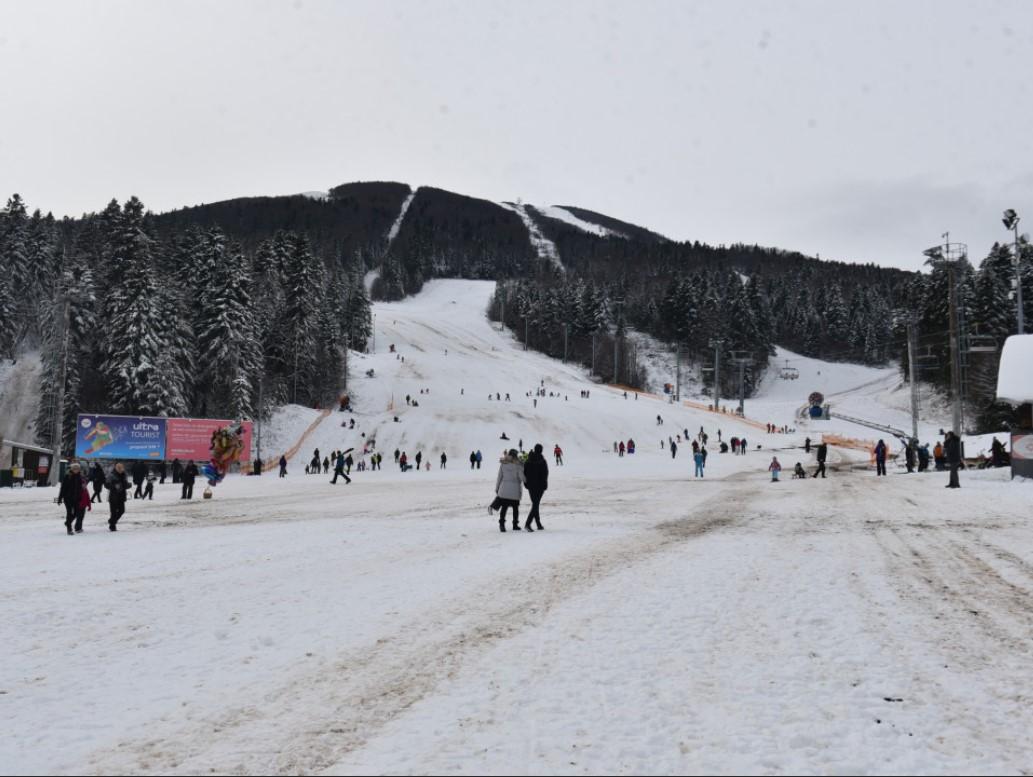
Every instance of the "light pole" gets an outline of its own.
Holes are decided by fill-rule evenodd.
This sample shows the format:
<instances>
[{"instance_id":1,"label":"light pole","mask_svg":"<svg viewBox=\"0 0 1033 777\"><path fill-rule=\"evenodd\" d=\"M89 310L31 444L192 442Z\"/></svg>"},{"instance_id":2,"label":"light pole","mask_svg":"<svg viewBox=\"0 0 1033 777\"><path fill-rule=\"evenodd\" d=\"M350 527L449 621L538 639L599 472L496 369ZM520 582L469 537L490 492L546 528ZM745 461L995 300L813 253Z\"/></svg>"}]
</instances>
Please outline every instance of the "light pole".
<instances>
[{"instance_id":1,"label":"light pole","mask_svg":"<svg viewBox=\"0 0 1033 777\"><path fill-rule=\"evenodd\" d=\"M1024 334L1024 316L1020 245L1018 227L1020 218L1014 209L1004 211L1003 223L1007 229L1014 230L1014 247L1015 255L1014 260L1016 271L1017 330L1018 334Z\"/></svg>"},{"instance_id":2,"label":"light pole","mask_svg":"<svg viewBox=\"0 0 1033 777\"><path fill-rule=\"evenodd\" d=\"M950 348L951 352L952 422L953 430L960 440L962 433L962 392L960 336L958 316L957 271L962 263L967 260L967 245L960 243L950 243L948 233L944 235L945 244L929 248L923 253L928 259L927 264L945 269L948 275Z\"/></svg>"}]
</instances>

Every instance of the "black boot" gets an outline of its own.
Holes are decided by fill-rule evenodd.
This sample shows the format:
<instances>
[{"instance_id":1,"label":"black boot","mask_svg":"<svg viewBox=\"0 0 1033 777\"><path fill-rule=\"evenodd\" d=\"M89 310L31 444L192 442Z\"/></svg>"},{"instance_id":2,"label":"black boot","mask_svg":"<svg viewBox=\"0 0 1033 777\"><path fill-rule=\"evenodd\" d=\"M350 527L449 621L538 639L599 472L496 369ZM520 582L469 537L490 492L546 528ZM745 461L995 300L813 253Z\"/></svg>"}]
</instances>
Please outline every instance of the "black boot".
<instances>
[{"instance_id":1,"label":"black boot","mask_svg":"<svg viewBox=\"0 0 1033 777\"><path fill-rule=\"evenodd\" d=\"M499 523L500 532L505 533L506 531L505 522L501 519Z\"/></svg>"},{"instance_id":2,"label":"black boot","mask_svg":"<svg viewBox=\"0 0 1033 777\"><path fill-rule=\"evenodd\" d=\"M513 531L519 531L522 529L521 528L518 522L514 522L513 527L512 526Z\"/></svg>"},{"instance_id":3,"label":"black boot","mask_svg":"<svg viewBox=\"0 0 1033 777\"><path fill-rule=\"evenodd\" d=\"M534 530L532 527L532 523L529 519L525 524L524 529L529 532L533 532Z\"/></svg>"},{"instance_id":4,"label":"black boot","mask_svg":"<svg viewBox=\"0 0 1033 777\"><path fill-rule=\"evenodd\" d=\"M70 536L74 535L72 527L70 525L66 525L67 534Z\"/></svg>"},{"instance_id":5,"label":"black boot","mask_svg":"<svg viewBox=\"0 0 1033 777\"><path fill-rule=\"evenodd\" d=\"M540 521L536 521L536 529L540 531L544 529L544 528Z\"/></svg>"}]
</instances>

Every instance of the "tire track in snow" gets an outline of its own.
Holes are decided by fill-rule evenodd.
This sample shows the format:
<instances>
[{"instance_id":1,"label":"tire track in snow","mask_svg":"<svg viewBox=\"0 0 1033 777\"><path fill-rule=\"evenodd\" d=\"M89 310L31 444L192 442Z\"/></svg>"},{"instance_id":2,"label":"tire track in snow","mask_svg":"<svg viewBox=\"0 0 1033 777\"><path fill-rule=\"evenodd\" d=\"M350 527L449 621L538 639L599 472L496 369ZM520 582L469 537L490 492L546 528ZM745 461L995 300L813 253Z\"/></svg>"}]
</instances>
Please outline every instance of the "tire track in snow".
<instances>
[{"instance_id":1,"label":"tire track in snow","mask_svg":"<svg viewBox=\"0 0 1033 777\"><path fill-rule=\"evenodd\" d=\"M528 600L524 588L500 579L498 589L479 591L447 603L364 650L351 652L297 675L261 697L194 720L170 734L118 745L114 750L95 754L88 762L91 773L198 773L202 771L243 774L310 773L327 770L420 700L431 694L443 680L455 677L464 664L504 640L542 623L556 606L613 574L629 569L678 544L748 522L747 508L760 494L762 484L736 484L734 490L725 487L692 508L687 516L658 524L631 537L599 546L587 553L551 564L536 574L536 598ZM151 728L159 732L164 719L157 720Z\"/></svg>"}]
</instances>

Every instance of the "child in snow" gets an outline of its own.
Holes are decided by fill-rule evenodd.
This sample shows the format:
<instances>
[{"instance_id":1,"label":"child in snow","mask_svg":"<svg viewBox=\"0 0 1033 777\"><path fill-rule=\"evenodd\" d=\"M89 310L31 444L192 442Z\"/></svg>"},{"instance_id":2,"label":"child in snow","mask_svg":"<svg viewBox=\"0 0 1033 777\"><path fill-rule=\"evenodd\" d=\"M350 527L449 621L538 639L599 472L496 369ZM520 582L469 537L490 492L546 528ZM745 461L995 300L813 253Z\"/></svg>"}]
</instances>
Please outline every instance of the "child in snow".
<instances>
[{"instance_id":1,"label":"child in snow","mask_svg":"<svg viewBox=\"0 0 1033 777\"><path fill-rule=\"evenodd\" d=\"M779 474L781 470L781 466L777 458L778 457L773 457L771 464L769 466L769 470L772 475L772 482L779 482Z\"/></svg>"},{"instance_id":2,"label":"child in snow","mask_svg":"<svg viewBox=\"0 0 1033 777\"><path fill-rule=\"evenodd\" d=\"M806 479L806 474L800 462L797 462L794 470L793 479Z\"/></svg>"}]
</instances>

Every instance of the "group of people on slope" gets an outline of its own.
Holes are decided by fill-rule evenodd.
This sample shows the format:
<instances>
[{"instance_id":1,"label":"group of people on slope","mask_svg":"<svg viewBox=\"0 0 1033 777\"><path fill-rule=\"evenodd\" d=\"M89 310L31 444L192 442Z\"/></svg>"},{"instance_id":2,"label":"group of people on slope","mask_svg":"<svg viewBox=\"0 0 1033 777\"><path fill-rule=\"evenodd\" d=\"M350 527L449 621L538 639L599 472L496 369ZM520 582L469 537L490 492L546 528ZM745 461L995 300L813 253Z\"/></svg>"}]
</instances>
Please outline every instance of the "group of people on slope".
<instances>
[{"instance_id":1,"label":"group of people on slope","mask_svg":"<svg viewBox=\"0 0 1033 777\"><path fill-rule=\"evenodd\" d=\"M543 453L543 446L537 443L522 464L517 449L510 449L501 459L495 487L496 498L489 506L489 514L493 515L496 510L500 511L499 526L500 532L506 532L506 519L508 510L512 510L512 529L520 532L519 506L525 486L531 499L531 509L523 528L530 533L534 531L532 524L539 530L544 529L540 519L540 502L548 486L548 465Z\"/></svg>"}]
</instances>

